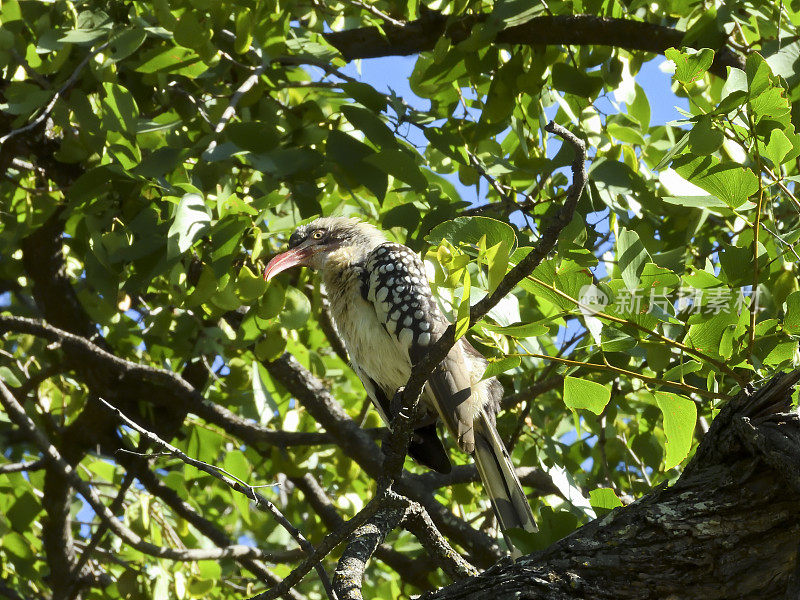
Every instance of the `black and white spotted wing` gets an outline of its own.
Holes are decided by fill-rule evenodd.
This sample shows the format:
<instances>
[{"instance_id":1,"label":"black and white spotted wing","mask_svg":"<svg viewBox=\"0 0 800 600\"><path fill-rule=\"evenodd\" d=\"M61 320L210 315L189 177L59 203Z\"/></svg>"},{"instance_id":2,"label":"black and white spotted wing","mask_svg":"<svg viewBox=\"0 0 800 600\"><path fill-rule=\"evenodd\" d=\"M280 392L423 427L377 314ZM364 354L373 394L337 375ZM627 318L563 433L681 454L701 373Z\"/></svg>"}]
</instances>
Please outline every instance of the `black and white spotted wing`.
<instances>
[{"instance_id":1,"label":"black and white spotted wing","mask_svg":"<svg viewBox=\"0 0 800 600\"><path fill-rule=\"evenodd\" d=\"M388 243L376 248L368 257L363 277L362 295L374 304L378 319L386 328L387 332L398 340L408 351L413 363L424 353L429 345L436 341L448 324L432 295L423 263L411 249L400 244Z\"/></svg>"}]
</instances>

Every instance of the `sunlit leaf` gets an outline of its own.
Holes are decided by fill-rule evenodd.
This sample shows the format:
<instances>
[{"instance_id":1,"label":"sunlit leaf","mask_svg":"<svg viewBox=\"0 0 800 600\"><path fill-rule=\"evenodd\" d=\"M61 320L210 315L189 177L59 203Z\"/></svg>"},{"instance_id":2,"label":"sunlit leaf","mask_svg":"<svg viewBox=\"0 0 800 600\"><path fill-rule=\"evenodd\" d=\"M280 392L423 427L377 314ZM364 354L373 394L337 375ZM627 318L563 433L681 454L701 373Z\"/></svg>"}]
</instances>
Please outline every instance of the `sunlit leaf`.
<instances>
[{"instance_id":1,"label":"sunlit leaf","mask_svg":"<svg viewBox=\"0 0 800 600\"><path fill-rule=\"evenodd\" d=\"M692 445L697 416L697 408L694 402L688 399L672 393L656 391L654 395L657 403L663 414L664 424L664 430L666 437L666 452L664 460L664 467L666 471L678 465L686 458Z\"/></svg>"}]
</instances>

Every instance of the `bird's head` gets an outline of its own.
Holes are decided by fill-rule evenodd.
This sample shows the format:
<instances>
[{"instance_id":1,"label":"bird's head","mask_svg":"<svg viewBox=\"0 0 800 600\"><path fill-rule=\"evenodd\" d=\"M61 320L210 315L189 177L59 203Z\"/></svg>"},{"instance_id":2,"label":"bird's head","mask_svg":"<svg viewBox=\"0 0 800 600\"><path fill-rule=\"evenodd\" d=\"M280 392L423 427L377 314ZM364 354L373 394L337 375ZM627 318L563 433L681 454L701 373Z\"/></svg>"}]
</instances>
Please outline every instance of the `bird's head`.
<instances>
[{"instance_id":1,"label":"bird's head","mask_svg":"<svg viewBox=\"0 0 800 600\"><path fill-rule=\"evenodd\" d=\"M372 225L353 219L341 217L322 217L297 228L289 240L289 249L273 258L267 265L264 272L264 279L268 281L279 273L297 265L307 266L317 270L324 269L330 257L335 254L340 256L345 261L352 263L362 260L376 247L387 241L384 235Z\"/></svg>"}]
</instances>

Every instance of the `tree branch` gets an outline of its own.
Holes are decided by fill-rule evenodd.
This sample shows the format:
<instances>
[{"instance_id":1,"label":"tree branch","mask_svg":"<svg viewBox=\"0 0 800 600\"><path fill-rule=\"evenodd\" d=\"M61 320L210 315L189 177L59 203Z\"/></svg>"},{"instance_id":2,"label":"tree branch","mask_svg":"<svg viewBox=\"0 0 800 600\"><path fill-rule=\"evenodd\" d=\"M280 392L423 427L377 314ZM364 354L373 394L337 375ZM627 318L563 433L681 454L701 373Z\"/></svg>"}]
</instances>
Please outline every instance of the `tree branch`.
<instances>
[{"instance_id":1,"label":"tree branch","mask_svg":"<svg viewBox=\"0 0 800 600\"><path fill-rule=\"evenodd\" d=\"M102 502L96 492L84 481L79 476L73 467L67 462L27 415L22 407L1 381L0 383L0 402L12 421L26 434L43 453L49 465L58 470L86 501L101 520L125 542L139 551L152 556L180 561L219 560L226 557L234 558L245 556L260 558L260 552L257 548L241 545L234 545L217 549L201 549L179 550L166 547L160 547L145 541L116 518Z\"/></svg>"},{"instance_id":2,"label":"tree branch","mask_svg":"<svg viewBox=\"0 0 800 600\"><path fill-rule=\"evenodd\" d=\"M25 471L33 471L40 470L45 467L45 463L44 459L39 459L34 461L4 464L0 465L0 475Z\"/></svg>"},{"instance_id":3,"label":"tree branch","mask_svg":"<svg viewBox=\"0 0 800 600\"><path fill-rule=\"evenodd\" d=\"M383 463L380 450L376 445L342 408L322 382L297 362L293 356L286 354L265 364L269 374L302 403L311 416L335 438L338 446L353 459L374 479L378 480L383 474ZM428 512L439 530L465 548L470 554L474 563L480 566L488 566L497 561L503 554L495 539L465 523L439 502L429 490L403 476L394 486L396 491L422 504Z\"/></svg>"},{"instance_id":4,"label":"tree branch","mask_svg":"<svg viewBox=\"0 0 800 600\"><path fill-rule=\"evenodd\" d=\"M606 18L589 15L537 16L522 24L507 28L497 33L494 42L525 45L602 45L622 48L627 50L651 52L663 55L669 47L682 47L685 32L674 28L628 19ZM474 26L487 21L489 14L471 15L451 19L430 10L425 17L402 25L385 23L380 30L376 26L325 33L326 40L340 51L346 60L413 54L433 49L439 39L446 37L456 44L470 37ZM726 45L717 50L710 72L725 78L727 66L744 69L744 59Z\"/></svg>"},{"instance_id":5,"label":"tree branch","mask_svg":"<svg viewBox=\"0 0 800 600\"><path fill-rule=\"evenodd\" d=\"M576 597L623 600L650 598L700 598L711 600L738 598L782 599L795 597L800 520L797 508L800 497L800 416L792 408L792 389L800 379L800 370L776 376L759 390L746 389L726 404L709 429L679 479L670 487L660 486L629 506L614 509L610 514L590 522L544 550L530 554L512 565L499 565L484 573L423 596L426 600L503 600L522 597L544 600L564 600Z\"/></svg>"},{"instance_id":6,"label":"tree branch","mask_svg":"<svg viewBox=\"0 0 800 600\"><path fill-rule=\"evenodd\" d=\"M105 49L111 42L106 42L88 53L78 65L62 86L54 95L39 115L27 124L19 128L13 130L0 138L0 146L4 145L8 140L17 135L24 133L33 129L42 123L50 114L59 98L77 81L78 77L82 71L94 57Z\"/></svg>"},{"instance_id":7,"label":"tree branch","mask_svg":"<svg viewBox=\"0 0 800 600\"><path fill-rule=\"evenodd\" d=\"M418 559L413 559L395 550L389 544L380 544L375 551L375 556L396 571L401 577L403 581L411 584L422 590L429 589L428 575L432 569L429 562ZM320 517L329 530L335 530L343 526L344 521L327 495L311 473L306 473L301 477L294 477L290 478L293 484L304 493L306 500Z\"/></svg>"},{"instance_id":8,"label":"tree branch","mask_svg":"<svg viewBox=\"0 0 800 600\"><path fill-rule=\"evenodd\" d=\"M219 547L225 547L232 544L232 540L215 524L204 517L180 497L176 491L162 483L149 468L146 462L135 456L130 455L120 461L134 474L148 492L159 498L178 515L190 523ZM259 561L249 557L240 557L236 559L266 584L272 587L281 579ZM262 558L269 562L282 562L288 556L276 556L273 552L262 550ZM291 600L302 600L298 594L292 590L284 595ZM297 550L303 554L302 549Z\"/></svg>"},{"instance_id":9,"label":"tree branch","mask_svg":"<svg viewBox=\"0 0 800 600\"><path fill-rule=\"evenodd\" d=\"M101 398L98 399L121 420L124 424L138 432L144 438L157 447L161 448L182 461L212 476L253 501L259 509L269 513L276 521L300 546L309 555L313 554L315 550L313 546L297 528L281 513L275 505L262 495L256 492L253 487L225 470L190 457L177 448L166 442L153 433L140 426L126 416L119 410ZM330 582L324 570L318 564L316 569L321 581L331 600L335 600Z\"/></svg>"},{"instance_id":10,"label":"tree branch","mask_svg":"<svg viewBox=\"0 0 800 600\"><path fill-rule=\"evenodd\" d=\"M405 515L406 511L403 507L392 505L383 508L377 512L364 524L354 531L351 541L346 547L338 563L333 580L335 590L340 600L364 600L361 592L362 582L365 568L369 559L388 534L398 525Z\"/></svg>"}]
</instances>

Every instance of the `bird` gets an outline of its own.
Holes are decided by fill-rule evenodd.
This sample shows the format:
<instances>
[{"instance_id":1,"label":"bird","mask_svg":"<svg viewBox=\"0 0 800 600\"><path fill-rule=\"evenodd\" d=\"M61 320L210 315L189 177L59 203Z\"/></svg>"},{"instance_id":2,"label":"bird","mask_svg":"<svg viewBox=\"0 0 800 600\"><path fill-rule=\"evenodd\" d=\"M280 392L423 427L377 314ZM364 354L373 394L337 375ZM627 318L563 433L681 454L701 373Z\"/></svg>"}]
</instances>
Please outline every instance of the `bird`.
<instances>
[{"instance_id":1,"label":"bird","mask_svg":"<svg viewBox=\"0 0 800 600\"><path fill-rule=\"evenodd\" d=\"M389 241L377 227L356 218L320 217L296 228L289 238L288 250L275 256L265 267L264 279L268 281L286 269L302 265L319 272L326 289L332 319L347 351L352 366L384 422L392 427L391 401L397 390L407 383L413 366L426 355L428 348L438 340L449 324L434 298L423 262L416 253L405 245ZM472 455L509 549L516 556L520 555L507 533L514 528L536 533L537 528L531 508L496 426L496 418L503 392L502 384L495 378L482 379L488 361L462 336L430 376L422 395L426 415L415 428L407 452L415 461L440 473L450 473L451 461L437 430L437 423L442 422L463 452Z\"/></svg>"}]
</instances>

